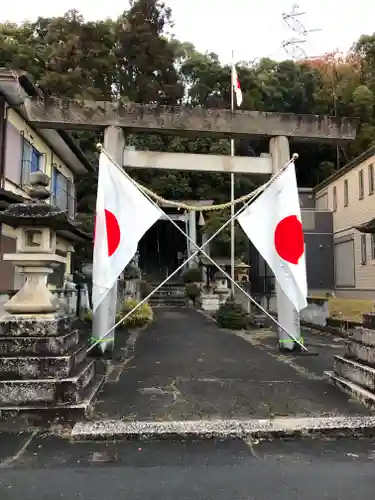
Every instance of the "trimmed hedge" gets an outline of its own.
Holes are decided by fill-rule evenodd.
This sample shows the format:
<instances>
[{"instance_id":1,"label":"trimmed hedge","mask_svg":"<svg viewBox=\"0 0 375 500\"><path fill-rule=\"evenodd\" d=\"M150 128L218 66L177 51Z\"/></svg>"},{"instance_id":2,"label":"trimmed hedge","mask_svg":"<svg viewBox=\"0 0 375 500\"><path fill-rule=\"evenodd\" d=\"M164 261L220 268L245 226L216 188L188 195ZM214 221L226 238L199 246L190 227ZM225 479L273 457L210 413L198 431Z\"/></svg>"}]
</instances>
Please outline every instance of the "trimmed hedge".
<instances>
[{"instance_id":1,"label":"trimmed hedge","mask_svg":"<svg viewBox=\"0 0 375 500\"><path fill-rule=\"evenodd\" d=\"M233 298L229 298L225 303L221 305L216 314L216 319L220 327L228 329L238 330L245 329L248 325L248 316L240 304L236 303Z\"/></svg>"}]
</instances>

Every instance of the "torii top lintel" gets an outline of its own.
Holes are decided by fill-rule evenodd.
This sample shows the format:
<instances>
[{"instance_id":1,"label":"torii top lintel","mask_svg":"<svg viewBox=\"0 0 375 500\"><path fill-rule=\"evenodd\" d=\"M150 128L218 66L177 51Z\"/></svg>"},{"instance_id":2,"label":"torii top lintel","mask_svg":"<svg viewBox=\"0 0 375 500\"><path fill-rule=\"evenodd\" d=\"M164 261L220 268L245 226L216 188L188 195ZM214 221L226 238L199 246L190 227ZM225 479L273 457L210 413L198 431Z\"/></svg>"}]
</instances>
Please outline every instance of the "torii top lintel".
<instances>
[{"instance_id":1,"label":"torii top lintel","mask_svg":"<svg viewBox=\"0 0 375 500\"><path fill-rule=\"evenodd\" d=\"M263 137L286 136L293 140L320 142L351 141L355 139L357 125L348 119L316 115L302 115L286 113L272 113L253 111L237 111L233 114L230 110L146 105L129 103L49 99L45 101L40 99L27 99L23 105L28 120L34 127L46 129L87 130L99 130L109 126L116 126L137 133L158 133L182 136L206 136L227 138Z\"/></svg>"}]
</instances>

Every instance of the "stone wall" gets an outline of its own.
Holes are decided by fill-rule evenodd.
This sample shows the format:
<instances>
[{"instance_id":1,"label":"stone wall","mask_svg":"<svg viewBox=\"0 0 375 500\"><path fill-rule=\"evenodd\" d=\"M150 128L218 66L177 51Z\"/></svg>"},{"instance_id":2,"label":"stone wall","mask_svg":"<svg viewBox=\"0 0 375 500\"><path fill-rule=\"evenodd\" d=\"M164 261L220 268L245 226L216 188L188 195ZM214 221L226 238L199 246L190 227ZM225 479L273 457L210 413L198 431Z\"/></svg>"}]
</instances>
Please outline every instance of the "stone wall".
<instances>
[{"instance_id":1,"label":"stone wall","mask_svg":"<svg viewBox=\"0 0 375 500\"><path fill-rule=\"evenodd\" d=\"M334 364L333 371L326 373L333 384L341 390L370 407L375 409L375 314L371 313L363 314L363 327L356 327L348 332L348 339L344 356L334 355Z\"/></svg>"}]
</instances>

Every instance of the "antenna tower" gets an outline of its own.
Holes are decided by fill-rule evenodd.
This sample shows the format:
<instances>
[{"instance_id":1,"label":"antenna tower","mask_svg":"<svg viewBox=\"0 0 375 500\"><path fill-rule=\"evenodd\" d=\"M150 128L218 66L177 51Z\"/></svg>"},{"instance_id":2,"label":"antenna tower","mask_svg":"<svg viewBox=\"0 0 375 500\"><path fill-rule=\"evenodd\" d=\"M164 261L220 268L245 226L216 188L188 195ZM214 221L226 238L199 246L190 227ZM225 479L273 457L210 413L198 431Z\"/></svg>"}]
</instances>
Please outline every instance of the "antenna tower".
<instances>
[{"instance_id":1,"label":"antenna tower","mask_svg":"<svg viewBox=\"0 0 375 500\"><path fill-rule=\"evenodd\" d=\"M320 29L307 29L303 23L302 20L306 13L301 11L298 4L293 4L291 11L282 13L283 20L293 33L292 37L283 41L281 45L287 54L294 60L303 59L307 57L306 53L303 46L307 41L309 35L314 32L320 31Z\"/></svg>"}]
</instances>

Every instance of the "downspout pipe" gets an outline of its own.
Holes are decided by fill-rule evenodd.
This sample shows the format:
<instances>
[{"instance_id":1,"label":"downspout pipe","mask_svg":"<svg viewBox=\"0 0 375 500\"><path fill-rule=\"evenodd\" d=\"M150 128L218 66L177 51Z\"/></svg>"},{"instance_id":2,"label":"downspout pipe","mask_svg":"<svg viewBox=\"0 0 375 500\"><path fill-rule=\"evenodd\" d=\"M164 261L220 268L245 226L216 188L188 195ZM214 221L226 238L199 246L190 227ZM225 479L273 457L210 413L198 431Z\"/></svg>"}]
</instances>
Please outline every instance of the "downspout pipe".
<instances>
[{"instance_id":1,"label":"downspout pipe","mask_svg":"<svg viewBox=\"0 0 375 500\"><path fill-rule=\"evenodd\" d=\"M5 98L4 96L0 94L0 187L4 189L5 181L5 163L6 141L7 116L7 111L8 111Z\"/></svg>"}]
</instances>

